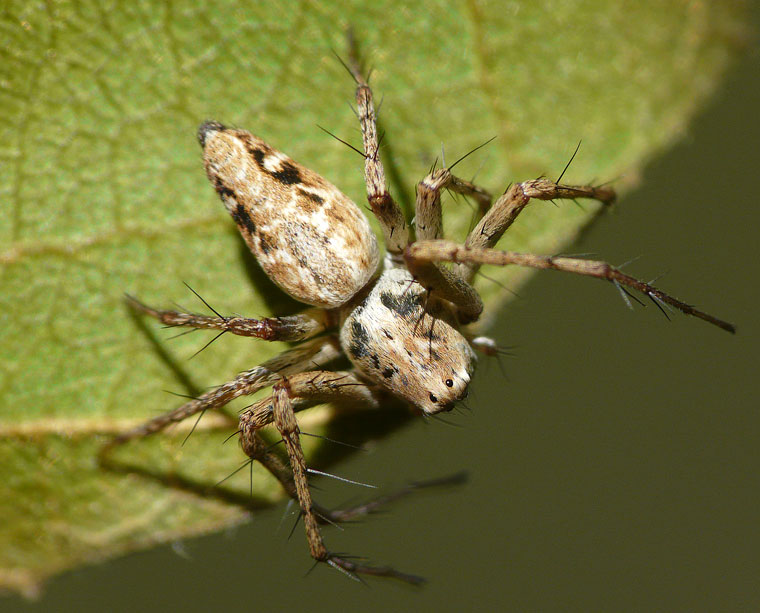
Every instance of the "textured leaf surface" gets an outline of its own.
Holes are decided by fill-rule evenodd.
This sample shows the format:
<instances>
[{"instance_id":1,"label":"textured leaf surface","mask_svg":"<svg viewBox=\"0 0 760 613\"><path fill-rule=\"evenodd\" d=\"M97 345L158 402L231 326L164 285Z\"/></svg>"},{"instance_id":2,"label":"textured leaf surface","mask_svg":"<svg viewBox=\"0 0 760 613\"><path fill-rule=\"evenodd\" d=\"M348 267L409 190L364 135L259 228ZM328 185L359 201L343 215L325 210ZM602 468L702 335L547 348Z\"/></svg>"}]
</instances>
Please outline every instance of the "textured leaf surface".
<instances>
[{"instance_id":1,"label":"textured leaf surface","mask_svg":"<svg viewBox=\"0 0 760 613\"><path fill-rule=\"evenodd\" d=\"M228 525L245 518L239 507L191 493L196 484L215 483L243 461L235 444L220 445L232 429L213 418L181 448L182 431L130 448L130 460L166 480L102 471L94 453L107 436L177 404L163 389L192 394L274 354L283 347L226 337L188 362L207 339L199 333L167 341L169 335L129 314L121 299L125 290L159 306L178 302L200 310L180 281L187 281L221 311L256 315L292 313L299 308L260 273L203 175L194 130L207 117L249 129L333 181L360 203L364 202L360 158L316 129L317 123L355 143L360 142L351 110L352 84L330 51L344 49L342 29L351 22L374 68L372 80L378 95L393 193L406 202L444 144L448 161L493 136L498 140L463 163L459 171L498 193L509 181L560 172L579 139L584 144L566 179L571 182L616 179L622 188L631 183L647 158L678 136L722 73L740 40L741 3L639 2L634 7L579 0L572 2L493 2L427 3L416 10L382 2L341 7L295 3L286 11L271 3L209 4L202 10L187 3L8 2L0 19L0 134L0 482L0 585L32 593L45 577L78 564ZM509 248L551 252L570 241L595 210L564 203L557 207L537 204L524 215L503 242ZM463 202L447 202L447 232L460 237L469 224L470 210ZM265 504L279 494L264 475L255 474L256 503ZM247 493L249 478L240 474L226 485L229 498ZM489 275L516 287L522 271L490 271ZM505 296L496 284L482 286L493 308Z\"/></svg>"}]
</instances>

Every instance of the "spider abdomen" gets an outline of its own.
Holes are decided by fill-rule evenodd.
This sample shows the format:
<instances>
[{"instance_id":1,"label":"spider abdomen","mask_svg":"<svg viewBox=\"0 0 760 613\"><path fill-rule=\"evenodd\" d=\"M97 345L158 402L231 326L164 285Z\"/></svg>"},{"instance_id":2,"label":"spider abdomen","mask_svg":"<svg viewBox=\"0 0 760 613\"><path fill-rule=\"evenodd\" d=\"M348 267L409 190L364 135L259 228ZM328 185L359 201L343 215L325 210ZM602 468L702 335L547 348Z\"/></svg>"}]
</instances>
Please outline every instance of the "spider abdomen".
<instances>
[{"instance_id":1,"label":"spider abdomen","mask_svg":"<svg viewBox=\"0 0 760 613\"><path fill-rule=\"evenodd\" d=\"M247 244L268 276L285 291L301 302L325 308L339 307L353 296L370 280L378 265L379 253L376 239L362 211L336 187L318 174L299 164L247 131L227 128L216 122L206 122L199 128L198 137L204 152L204 163L208 176L237 225Z\"/></svg>"}]
</instances>

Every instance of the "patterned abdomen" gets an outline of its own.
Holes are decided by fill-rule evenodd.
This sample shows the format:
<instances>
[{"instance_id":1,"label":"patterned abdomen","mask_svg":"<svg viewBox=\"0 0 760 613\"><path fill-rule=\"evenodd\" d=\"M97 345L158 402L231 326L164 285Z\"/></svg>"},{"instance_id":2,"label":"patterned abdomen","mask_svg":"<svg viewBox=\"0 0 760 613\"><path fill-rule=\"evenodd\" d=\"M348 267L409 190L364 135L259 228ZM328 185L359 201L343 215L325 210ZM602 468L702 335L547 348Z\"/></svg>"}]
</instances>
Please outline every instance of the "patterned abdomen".
<instances>
[{"instance_id":1,"label":"patterned abdomen","mask_svg":"<svg viewBox=\"0 0 760 613\"><path fill-rule=\"evenodd\" d=\"M376 239L364 215L352 201L333 185L314 172L297 163L247 131L230 129L216 122L206 122L199 128L198 137L204 152L204 162L207 174L239 228L247 244L268 276L280 287L299 301L324 308L334 308L346 302L370 280L378 265L379 253Z\"/></svg>"}]
</instances>

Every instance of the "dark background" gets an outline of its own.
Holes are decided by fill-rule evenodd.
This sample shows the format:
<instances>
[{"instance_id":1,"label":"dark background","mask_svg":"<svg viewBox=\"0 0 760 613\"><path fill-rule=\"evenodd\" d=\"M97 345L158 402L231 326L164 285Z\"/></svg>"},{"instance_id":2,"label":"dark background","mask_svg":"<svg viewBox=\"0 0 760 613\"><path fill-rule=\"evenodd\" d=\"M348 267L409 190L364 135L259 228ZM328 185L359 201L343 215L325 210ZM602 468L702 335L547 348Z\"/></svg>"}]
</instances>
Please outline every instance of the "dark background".
<instances>
[{"instance_id":1,"label":"dark background","mask_svg":"<svg viewBox=\"0 0 760 613\"><path fill-rule=\"evenodd\" d=\"M668 271L659 286L739 325L735 338L696 320L674 314L670 323L653 306L630 313L613 289L599 282L549 272L538 274L503 314L493 335L514 352L499 366L482 364L469 404L474 411L450 417L460 427L417 421L367 454L357 454L337 468L338 473L390 489L409 480L469 470L469 484L451 491L427 493L394 506L386 513L340 532L327 530L328 545L426 575L431 581L422 591L371 579L367 588L321 566L304 578L311 565L300 529L287 541L291 519L277 532L283 507L257 515L251 523L231 532L160 548L68 574L52 581L40 601L30 604L15 596L0 601L0 610L135 610L232 608L313 610L414 608L420 610L485 606L531 610L757 610L760 605L760 563L758 417L758 236L760 218L756 183L760 152L760 58L753 48L709 107L694 123L687 138L646 170L640 187L594 226L569 252L594 252L616 264L643 255L629 270L646 278ZM325 482L319 499L335 502L366 494L349 486Z\"/></svg>"}]
</instances>

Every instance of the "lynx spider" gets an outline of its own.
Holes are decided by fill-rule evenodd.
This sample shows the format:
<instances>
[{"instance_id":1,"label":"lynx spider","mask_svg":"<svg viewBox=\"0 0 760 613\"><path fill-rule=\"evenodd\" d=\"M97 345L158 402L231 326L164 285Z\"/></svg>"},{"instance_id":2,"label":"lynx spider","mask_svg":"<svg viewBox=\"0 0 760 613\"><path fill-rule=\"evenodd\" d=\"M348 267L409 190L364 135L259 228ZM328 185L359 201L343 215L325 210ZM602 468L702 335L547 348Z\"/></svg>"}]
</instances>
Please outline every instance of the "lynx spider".
<instances>
[{"instance_id":1,"label":"lynx spider","mask_svg":"<svg viewBox=\"0 0 760 613\"><path fill-rule=\"evenodd\" d=\"M216 330L273 341L301 341L296 346L208 392L113 439L103 450L161 431L169 425L270 386L273 394L242 411L239 420L240 444L246 456L264 465L300 506L311 556L355 577L359 574L393 577L416 584L423 579L386 567L366 565L328 551L323 541L319 523L340 521L348 515L322 509L312 500L295 412L326 402L377 409L390 400L401 401L415 411L430 415L449 410L466 395L476 362L475 350L493 356L496 344L489 338L472 336L465 329L482 314L483 303L471 283L481 264L510 265L564 271L608 280L630 295L625 286L642 293L659 305L669 305L733 333L734 327L602 262L570 257L544 256L497 250L493 248L531 199L588 198L610 204L615 198L614 189L604 186L571 186L541 178L513 184L494 202L487 190L451 174L451 167L434 170L417 185L415 241L400 208L388 192L379 147L372 92L352 49L346 66L357 84L356 100L363 141L367 200L383 231L386 253L380 274L378 243L360 209L331 183L244 130L231 129L211 120L202 124L198 132L207 175L265 273L288 294L312 307L294 316L259 319L201 315L151 308L130 297L131 306L167 325ZM462 245L442 238L441 191L447 189L474 199L479 204L479 219ZM258 430L273 423L283 438L290 466L286 466L266 445ZM354 366L350 371L333 371L323 368L344 354ZM452 269L440 267L437 262L453 263Z\"/></svg>"}]
</instances>

